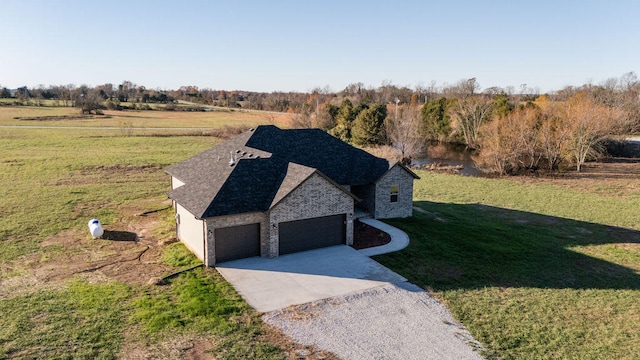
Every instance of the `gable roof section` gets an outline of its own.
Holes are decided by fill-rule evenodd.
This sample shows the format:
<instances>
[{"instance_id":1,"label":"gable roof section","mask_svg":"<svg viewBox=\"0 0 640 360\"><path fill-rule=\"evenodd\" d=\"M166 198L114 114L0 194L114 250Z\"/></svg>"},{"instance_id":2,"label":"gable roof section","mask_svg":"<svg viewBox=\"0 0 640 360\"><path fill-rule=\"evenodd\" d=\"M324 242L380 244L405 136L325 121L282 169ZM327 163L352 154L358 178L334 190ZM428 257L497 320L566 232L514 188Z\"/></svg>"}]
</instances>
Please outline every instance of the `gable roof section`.
<instances>
[{"instance_id":1,"label":"gable roof section","mask_svg":"<svg viewBox=\"0 0 640 360\"><path fill-rule=\"evenodd\" d=\"M360 199L350 192L317 170L312 168L293 163L289 163L289 166L287 170L287 174L284 179L277 193L272 202L270 208L274 207L288 195L290 194L314 174L316 174L355 200L360 202Z\"/></svg>"},{"instance_id":2,"label":"gable roof section","mask_svg":"<svg viewBox=\"0 0 640 360\"><path fill-rule=\"evenodd\" d=\"M313 174L317 173L346 193L354 196L340 185L358 185L372 183L389 170L389 162L351 146L319 129L282 130L274 126L259 126L168 168L164 171L186 184L170 191L167 195L199 218L218 216L258 211L265 211L279 202ZM229 166L232 152L236 163Z\"/></svg>"},{"instance_id":3,"label":"gable roof section","mask_svg":"<svg viewBox=\"0 0 640 360\"><path fill-rule=\"evenodd\" d=\"M415 179L420 179L420 177L416 174L409 168L403 164L399 162L397 162L392 165L389 168L387 172L394 168L395 167L399 167L406 171L407 173Z\"/></svg>"}]
</instances>

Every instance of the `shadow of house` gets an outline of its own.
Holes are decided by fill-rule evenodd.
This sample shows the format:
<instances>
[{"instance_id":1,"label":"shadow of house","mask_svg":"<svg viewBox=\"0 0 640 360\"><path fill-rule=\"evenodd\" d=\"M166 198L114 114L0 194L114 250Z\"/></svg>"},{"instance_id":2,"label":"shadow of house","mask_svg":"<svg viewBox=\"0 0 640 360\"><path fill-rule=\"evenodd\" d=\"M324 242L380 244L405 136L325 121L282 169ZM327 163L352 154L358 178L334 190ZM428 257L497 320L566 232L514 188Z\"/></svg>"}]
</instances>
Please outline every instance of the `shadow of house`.
<instances>
[{"instance_id":1,"label":"shadow of house","mask_svg":"<svg viewBox=\"0 0 640 360\"><path fill-rule=\"evenodd\" d=\"M132 232L126 231L116 231L104 230L104 234L101 238L105 240L118 241L130 241L135 242L139 239L138 238L137 234Z\"/></svg>"},{"instance_id":2,"label":"shadow of house","mask_svg":"<svg viewBox=\"0 0 640 360\"><path fill-rule=\"evenodd\" d=\"M590 289L640 289L640 277L638 270L589 255L594 246L606 246L612 254L621 251L638 252L640 248L640 232L627 229L476 204L450 204L423 201L413 203L422 211L414 211L414 218L387 220L392 225L407 231L412 243L404 251L375 257L379 262L390 267L416 284L437 290L458 289L473 289L487 287L516 287ZM601 251L596 251L597 256L609 258Z\"/></svg>"}]
</instances>

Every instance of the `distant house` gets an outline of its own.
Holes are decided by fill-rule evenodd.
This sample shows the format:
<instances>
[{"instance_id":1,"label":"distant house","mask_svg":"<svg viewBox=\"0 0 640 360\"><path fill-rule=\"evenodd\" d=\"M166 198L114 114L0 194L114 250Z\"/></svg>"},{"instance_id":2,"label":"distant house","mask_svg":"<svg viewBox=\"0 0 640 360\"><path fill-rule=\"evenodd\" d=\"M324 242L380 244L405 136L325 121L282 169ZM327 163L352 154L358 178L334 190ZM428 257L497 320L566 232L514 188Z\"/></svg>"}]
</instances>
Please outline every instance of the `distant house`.
<instances>
[{"instance_id":1,"label":"distant house","mask_svg":"<svg viewBox=\"0 0 640 360\"><path fill-rule=\"evenodd\" d=\"M274 126L258 126L225 142L166 169L171 178L171 190L167 195L173 200L176 216L177 236L190 250L208 266L225 261L255 256L270 257L334 245L353 243L353 221L356 208L366 211L375 219L412 216L413 180L419 177L400 163L394 164L351 146L319 129L282 130Z\"/></svg>"}]
</instances>

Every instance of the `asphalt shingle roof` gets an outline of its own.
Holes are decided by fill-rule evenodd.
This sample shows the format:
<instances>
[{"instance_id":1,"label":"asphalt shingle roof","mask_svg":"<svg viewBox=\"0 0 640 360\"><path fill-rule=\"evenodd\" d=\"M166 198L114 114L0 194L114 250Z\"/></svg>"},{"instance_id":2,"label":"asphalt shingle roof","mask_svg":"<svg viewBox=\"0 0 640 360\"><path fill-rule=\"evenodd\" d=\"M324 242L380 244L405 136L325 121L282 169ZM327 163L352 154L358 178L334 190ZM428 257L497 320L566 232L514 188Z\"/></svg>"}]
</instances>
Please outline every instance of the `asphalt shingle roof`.
<instances>
[{"instance_id":1,"label":"asphalt shingle roof","mask_svg":"<svg viewBox=\"0 0 640 360\"><path fill-rule=\"evenodd\" d=\"M166 169L167 173L186 184L169 192L169 196L196 216L200 218L267 210L317 171L339 185L360 185L373 183L390 168L388 162L349 145L319 129L282 130L274 126L259 126L214 147ZM232 152L235 162L233 166L229 165Z\"/></svg>"}]
</instances>

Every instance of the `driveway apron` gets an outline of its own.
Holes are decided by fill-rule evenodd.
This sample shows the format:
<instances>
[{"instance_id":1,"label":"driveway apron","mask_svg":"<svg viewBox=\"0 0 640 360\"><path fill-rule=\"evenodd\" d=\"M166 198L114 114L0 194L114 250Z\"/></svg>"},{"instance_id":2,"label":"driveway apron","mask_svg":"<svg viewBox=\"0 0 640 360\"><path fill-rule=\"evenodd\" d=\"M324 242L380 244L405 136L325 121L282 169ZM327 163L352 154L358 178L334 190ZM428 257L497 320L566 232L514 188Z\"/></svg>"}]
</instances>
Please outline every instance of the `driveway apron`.
<instances>
[{"instance_id":1,"label":"driveway apron","mask_svg":"<svg viewBox=\"0 0 640 360\"><path fill-rule=\"evenodd\" d=\"M405 282L405 278L390 270L349 246L341 245L286 255L273 259L255 257L231 261L219 264L216 268L222 275L250 305L260 312L266 312L281 309L288 306L306 303L368 289L384 285Z\"/></svg>"}]
</instances>

